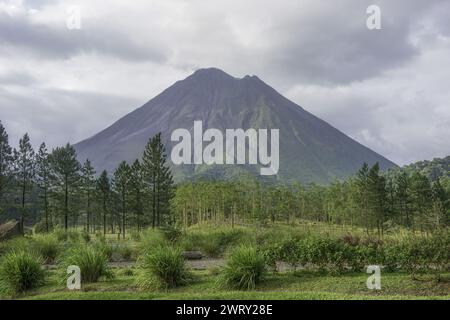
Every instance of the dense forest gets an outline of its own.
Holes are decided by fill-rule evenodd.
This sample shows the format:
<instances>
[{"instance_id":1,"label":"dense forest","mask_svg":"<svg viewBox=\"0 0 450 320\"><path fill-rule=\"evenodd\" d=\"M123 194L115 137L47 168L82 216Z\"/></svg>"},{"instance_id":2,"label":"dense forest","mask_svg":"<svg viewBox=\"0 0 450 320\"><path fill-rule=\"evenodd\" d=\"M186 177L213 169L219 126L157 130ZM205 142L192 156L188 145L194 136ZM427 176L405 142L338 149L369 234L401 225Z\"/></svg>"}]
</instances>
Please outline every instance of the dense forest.
<instances>
[{"instance_id":1,"label":"dense forest","mask_svg":"<svg viewBox=\"0 0 450 320\"><path fill-rule=\"evenodd\" d=\"M371 167L365 164L353 177L324 186L313 184L303 185L299 182L289 185L278 185L265 183L251 176L244 176L238 181L190 181L175 186L166 161L167 156L159 134L149 140L142 157L131 164L122 162L114 172L95 172L89 160L79 164L75 150L70 144L48 151L44 143L34 152L28 134L23 135L16 150L10 146L5 128L0 124L0 217L2 221L12 217L19 218L22 226L35 225L35 231L48 231L56 227L66 228L81 227L90 232L116 233L124 238L127 229L141 229L145 227L176 226L184 229L194 224L269 224L279 222L293 224L303 221L321 221L344 227L363 227L368 234L381 235L403 228L431 232L450 225L450 196L449 157L426 162L387 172L381 172L378 163Z\"/></svg>"}]
</instances>

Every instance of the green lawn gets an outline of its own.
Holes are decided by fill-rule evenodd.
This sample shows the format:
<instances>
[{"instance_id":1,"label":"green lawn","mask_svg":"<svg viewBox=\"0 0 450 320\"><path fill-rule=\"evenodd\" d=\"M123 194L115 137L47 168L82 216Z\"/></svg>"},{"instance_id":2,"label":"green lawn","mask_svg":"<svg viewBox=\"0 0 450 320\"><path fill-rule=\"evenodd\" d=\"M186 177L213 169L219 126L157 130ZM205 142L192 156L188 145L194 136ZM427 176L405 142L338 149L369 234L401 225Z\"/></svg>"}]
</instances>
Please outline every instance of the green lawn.
<instances>
[{"instance_id":1,"label":"green lawn","mask_svg":"<svg viewBox=\"0 0 450 320\"><path fill-rule=\"evenodd\" d=\"M303 300L330 299L336 300L351 299L443 299L450 300L450 284L449 275L446 275L445 281L437 282L425 276L422 280L414 280L408 275L400 273L387 273L382 275L382 291L373 291L366 288L367 275L363 273L359 274L348 274L340 276L331 276L318 273L304 272L273 274L268 274L265 281L254 291L228 291L217 287L215 280L216 276L206 271L195 271L193 281L188 285L173 290L142 291L137 288L134 276L123 276L121 270L115 269L117 276L112 280L84 285L81 292L68 291L62 284L58 283L56 273L52 272L47 285L39 289L17 297L21 299L53 299L57 300L74 299L208 299L263 299Z\"/></svg>"}]
</instances>

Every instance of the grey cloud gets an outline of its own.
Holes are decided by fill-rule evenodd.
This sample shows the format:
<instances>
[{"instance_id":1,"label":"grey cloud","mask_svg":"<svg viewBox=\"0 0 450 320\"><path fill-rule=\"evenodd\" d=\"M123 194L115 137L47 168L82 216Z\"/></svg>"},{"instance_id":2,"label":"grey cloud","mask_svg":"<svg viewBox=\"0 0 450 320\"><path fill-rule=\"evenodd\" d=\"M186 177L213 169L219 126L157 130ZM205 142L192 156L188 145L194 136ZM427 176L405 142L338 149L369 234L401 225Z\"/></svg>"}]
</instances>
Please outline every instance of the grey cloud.
<instances>
[{"instance_id":1,"label":"grey cloud","mask_svg":"<svg viewBox=\"0 0 450 320\"><path fill-rule=\"evenodd\" d=\"M387 70L400 67L421 52L410 41L410 33L419 26L415 22L443 1L375 1L381 7L382 30L368 30L366 26L366 9L373 1L342 1L335 5L322 5L318 15L304 18L297 18L295 14L288 15L286 19L278 19L271 29L267 30L267 37L273 39L274 44L262 53L255 52L264 63L261 67L261 72L270 73L289 82L315 83L325 85L347 84L356 81L360 81L378 76ZM300 4L298 10L302 12Z\"/></svg>"},{"instance_id":2,"label":"grey cloud","mask_svg":"<svg viewBox=\"0 0 450 320\"><path fill-rule=\"evenodd\" d=\"M162 63L167 59L168 51L160 46L145 46L135 41L128 35L120 30L108 29L108 25L112 22L94 23L83 20L82 28L78 30L69 30L63 23L58 27L35 23L31 22L26 16L11 16L5 13L0 13L0 44L2 44L4 54L10 53L11 49L18 49L23 52L34 55L39 59L67 59L73 56L84 53L97 53L105 55L113 56L131 61L152 61Z\"/></svg>"},{"instance_id":3,"label":"grey cloud","mask_svg":"<svg viewBox=\"0 0 450 320\"><path fill-rule=\"evenodd\" d=\"M13 73L1 74L0 75L0 85L15 85L22 86L31 85L37 83L37 79L33 76L30 74L23 72L11 72Z\"/></svg>"},{"instance_id":4,"label":"grey cloud","mask_svg":"<svg viewBox=\"0 0 450 320\"><path fill-rule=\"evenodd\" d=\"M0 103L1 109L0 118L10 134L11 144L17 144L19 138L26 132L30 134L34 145L38 146L43 140L51 147L59 146L68 142L75 143L87 138L111 124L119 118L144 103L135 99L118 95L109 95L96 93L53 89L40 89L24 90L20 92L13 92L0 88Z\"/></svg>"}]
</instances>

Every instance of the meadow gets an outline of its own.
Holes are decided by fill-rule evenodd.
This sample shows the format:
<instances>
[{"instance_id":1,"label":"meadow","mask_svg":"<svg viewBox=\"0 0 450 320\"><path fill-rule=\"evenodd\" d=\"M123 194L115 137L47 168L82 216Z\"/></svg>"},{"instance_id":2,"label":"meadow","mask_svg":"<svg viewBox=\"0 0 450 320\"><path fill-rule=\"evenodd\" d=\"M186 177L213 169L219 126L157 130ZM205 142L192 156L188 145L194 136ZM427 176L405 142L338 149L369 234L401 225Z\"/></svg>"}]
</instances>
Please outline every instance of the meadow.
<instances>
[{"instance_id":1,"label":"meadow","mask_svg":"<svg viewBox=\"0 0 450 320\"><path fill-rule=\"evenodd\" d=\"M450 230L444 230L429 234L402 230L393 234L386 235L381 239L368 236L364 229L335 226L328 223L294 221L288 224L280 223L270 226L222 225L206 224L194 225L186 229L178 229L170 227L130 231L124 240L113 234L89 233L80 228L66 230L58 229L49 233L35 233L0 242L0 295L2 299L296 299L450 299ZM366 280L371 275L365 272L368 265L381 265L381 290L371 290L366 287ZM81 290L67 290L67 268L71 264L81 268Z\"/></svg>"}]
</instances>

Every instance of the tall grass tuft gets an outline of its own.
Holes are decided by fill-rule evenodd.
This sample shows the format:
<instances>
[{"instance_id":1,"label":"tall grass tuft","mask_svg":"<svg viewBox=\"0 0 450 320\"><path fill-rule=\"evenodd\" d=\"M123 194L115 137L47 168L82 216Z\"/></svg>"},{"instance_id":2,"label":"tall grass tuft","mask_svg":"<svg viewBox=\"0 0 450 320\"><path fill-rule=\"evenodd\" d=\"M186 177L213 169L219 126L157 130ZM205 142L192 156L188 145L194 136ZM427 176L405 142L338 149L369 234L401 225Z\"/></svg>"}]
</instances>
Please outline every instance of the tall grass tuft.
<instances>
[{"instance_id":1,"label":"tall grass tuft","mask_svg":"<svg viewBox=\"0 0 450 320\"><path fill-rule=\"evenodd\" d=\"M108 258L104 251L102 248L87 244L79 244L81 245L69 249L66 254L61 257L59 264L62 270L60 271L66 275L67 266L75 265L79 267L81 271L81 278L82 282L89 283L96 282L103 277L109 279L113 278L113 274L108 266Z\"/></svg>"},{"instance_id":2,"label":"tall grass tuft","mask_svg":"<svg viewBox=\"0 0 450 320\"><path fill-rule=\"evenodd\" d=\"M49 264L54 262L56 259L60 249L59 243L55 236L51 234L40 234L34 236L31 244L34 250L43 258L44 262Z\"/></svg>"},{"instance_id":3,"label":"tall grass tuft","mask_svg":"<svg viewBox=\"0 0 450 320\"><path fill-rule=\"evenodd\" d=\"M259 253L255 247L246 245L241 245L232 250L219 276L218 281L219 286L234 289L247 290L254 289L263 279L266 269L264 257Z\"/></svg>"},{"instance_id":4,"label":"tall grass tuft","mask_svg":"<svg viewBox=\"0 0 450 320\"><path fill-rule=\"evenodd\" d=\"M45 279L45 271L41 268L42 260L38 255L25 250L18 250L16 251L11 251L4 256L0 265L0 292L12 295L19 293L38 287L44 283Z\"/></svg>"},{"instance_id":5,"label":"tall grass tuft","mask_svg":"<svg viewBox=\"0 0 450 320\"><path fill-rule=\"evenodd\" d=\"M141 239L139 243L138 244L138 249L140 253L144 255L158 247L162 246L166 246L168 245L168 241L166 237L162 231L158 229L145 229L141 234Z\"/></svg>"},{"instance_id":6,"label":"tall grass tuft","mask_svg":"<svg viewBox=\"0 0 450 320\"><path fill-rule=\"evenodd\" d=\"M186 284L190 277L190 273L186 266L184 258L181 249L168 245L160 245L147 252L139 259L140 269L140 275L138 279L139 285L143 288L174 288Z\"/></svg>"}]
</instances>

